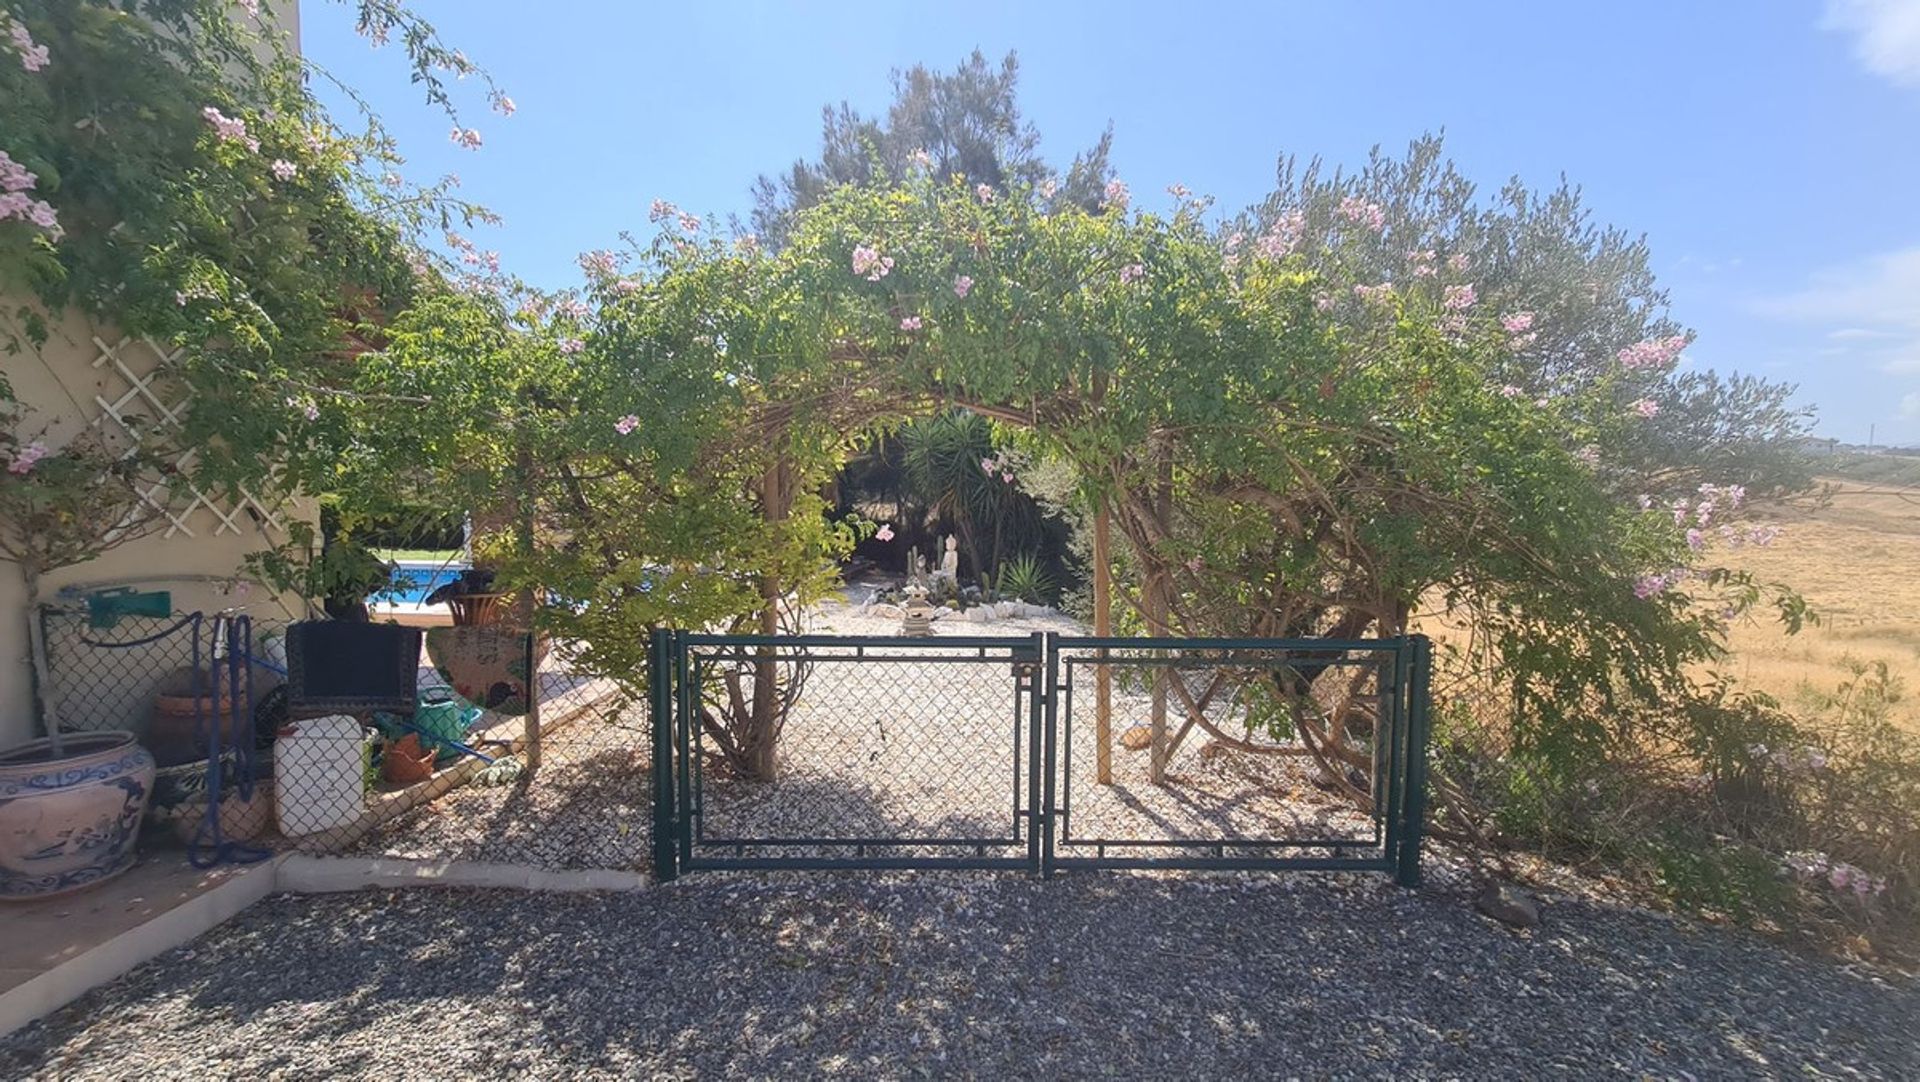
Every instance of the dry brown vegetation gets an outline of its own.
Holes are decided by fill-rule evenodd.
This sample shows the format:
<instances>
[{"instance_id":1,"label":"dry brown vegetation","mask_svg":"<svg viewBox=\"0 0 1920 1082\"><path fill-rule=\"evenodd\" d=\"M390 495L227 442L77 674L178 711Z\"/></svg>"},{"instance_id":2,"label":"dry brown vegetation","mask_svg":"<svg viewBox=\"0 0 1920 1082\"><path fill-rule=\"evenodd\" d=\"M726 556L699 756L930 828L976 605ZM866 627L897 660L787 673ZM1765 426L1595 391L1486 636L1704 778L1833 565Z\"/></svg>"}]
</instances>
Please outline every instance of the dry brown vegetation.
<instances>
[{"instance_id":1,"label":"dry brown vegetation","mask_svg":"<svg viewBox=\"0 0 1920 1082\"><path fill-rule=\"evenodd\" d=\"M1795 712L1817 710L1858 665L1884 661L1893 677L1904 679L1909 695L1892 705L1892 718L1910 733L1920 730L1920 635L1920 488L1831 480L1830 498L1818 507L1761 508L1761 515L1785 528L1772 546L1728 552L1729 563L1801 591L1821 616L1822 624L1788 637L1777 623L1750 621L1736 627L1731 635L1732 657L1716 666L1746 687L1774 695Z\"/></svg>"}]
</instances>

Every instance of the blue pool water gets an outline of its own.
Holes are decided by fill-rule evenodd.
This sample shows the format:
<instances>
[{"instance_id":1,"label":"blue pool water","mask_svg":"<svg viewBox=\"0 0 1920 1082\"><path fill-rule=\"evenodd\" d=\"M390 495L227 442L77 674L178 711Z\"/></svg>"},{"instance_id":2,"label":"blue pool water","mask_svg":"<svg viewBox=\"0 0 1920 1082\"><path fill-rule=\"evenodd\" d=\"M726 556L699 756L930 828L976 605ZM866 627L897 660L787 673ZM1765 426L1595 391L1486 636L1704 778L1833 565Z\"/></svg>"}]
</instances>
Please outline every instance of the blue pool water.
<instances>
[{"instance_id":1,"label":"blue pool water","mask_svg":"<svg viewBox=\"0 0 1920 1082\"><path fill-rule=\"evenodd\" d=\"M465 562L452 564L395 562L394 588L375 595L375 600L384 603L423 603L427 595L440 586L456 578L466 567Z\"/></svg>"}]
</instances>

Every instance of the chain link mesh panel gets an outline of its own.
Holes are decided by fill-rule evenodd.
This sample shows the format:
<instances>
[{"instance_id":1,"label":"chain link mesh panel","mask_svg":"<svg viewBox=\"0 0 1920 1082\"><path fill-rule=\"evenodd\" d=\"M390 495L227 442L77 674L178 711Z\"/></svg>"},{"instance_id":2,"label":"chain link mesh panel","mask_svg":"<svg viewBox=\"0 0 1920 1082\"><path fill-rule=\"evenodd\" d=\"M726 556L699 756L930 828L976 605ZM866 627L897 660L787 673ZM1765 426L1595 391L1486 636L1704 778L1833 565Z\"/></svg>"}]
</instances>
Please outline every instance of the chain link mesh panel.
<instances>
[{"instance_id":1,"label":"chain link mesh panel","mask_svg":"<svg viewBox=\"0 0 1920 1082\"><path fill-rule=\"evenodd\" d=\"M304 701L289 691L286 626L196 614L118 618L110 628L90 627L86 611L50 608L41 613L49 661L45 696L64 731L127 729L154 754L159 768L148 812L147 845L184 845L195 863L258 859L277 851L516 863L552 869L642 869L647 861L649 721L645 702L626 703L611 682L573 671L566 648L545 649L533 670L541 715L538 767L534 766L524 705L527 666L504 665L502 681L482 680L463 698L448 687L472 668L436 666L430 647L414 668L415 710L341 712L339 699Z\"/></svg>"}]
</instances>

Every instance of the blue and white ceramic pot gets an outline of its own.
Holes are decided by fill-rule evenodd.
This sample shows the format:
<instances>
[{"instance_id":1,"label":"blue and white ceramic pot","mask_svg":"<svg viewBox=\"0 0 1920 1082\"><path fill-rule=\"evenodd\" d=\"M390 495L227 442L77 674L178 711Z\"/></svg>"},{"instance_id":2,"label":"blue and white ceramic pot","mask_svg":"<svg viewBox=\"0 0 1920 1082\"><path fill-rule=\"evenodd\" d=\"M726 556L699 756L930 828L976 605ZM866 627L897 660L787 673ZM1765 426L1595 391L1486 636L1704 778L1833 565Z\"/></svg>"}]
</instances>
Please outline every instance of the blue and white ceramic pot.
<instances>
[{"instance_id":1,"label":"blue and white ceramic pot","mask_svg":"<svg viewBox=\"0 0 1920 1082\"><path fill-rule=\"evenodd\" d=\"M138 831L155 782L155 760L130 731L65 734L61 753L55 754L50 740L38 740L0 753L0 900L33 899L92 886L124 871L133 864Z\"/></svg>"}]
</instances>

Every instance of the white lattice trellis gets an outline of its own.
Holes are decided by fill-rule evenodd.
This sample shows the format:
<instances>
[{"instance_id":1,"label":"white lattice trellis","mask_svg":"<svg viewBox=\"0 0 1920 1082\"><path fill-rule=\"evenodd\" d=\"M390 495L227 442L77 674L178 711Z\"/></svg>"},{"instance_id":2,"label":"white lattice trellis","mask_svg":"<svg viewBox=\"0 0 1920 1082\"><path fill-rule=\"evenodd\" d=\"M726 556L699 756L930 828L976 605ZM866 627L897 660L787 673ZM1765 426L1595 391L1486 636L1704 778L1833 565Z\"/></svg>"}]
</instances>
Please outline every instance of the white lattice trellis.
<instances>
[{"instance_id":1,"label":"white lattice trellis","mask_svg":"<svg viewBox=\"0 0 1920 1082\"><path fill-rule=\"evenodd\" d=\"M116 437L130 449L145 442L148 433L180 427L191 393L178 382L165 380L167 367L178 360L183 350L167 350L148 337L126 337L111 345L96 336L91 339L98 352L91 366L103 373L101 389L93 398L99 412L89 423L107 437ZM200 489L188 483L185 496L158 482L140 493L142 499L169 520L164 536L199 537L196 527L213 535L246 533L245 508L251 508L265 529L285 533L281 515L243 488L241 508L218 503ZM197 453L190 448L175 457L173 465L181 475L190 475ZM144 426L135 422L135 417L146 417Z\"/></svg>"}]
</instances>

